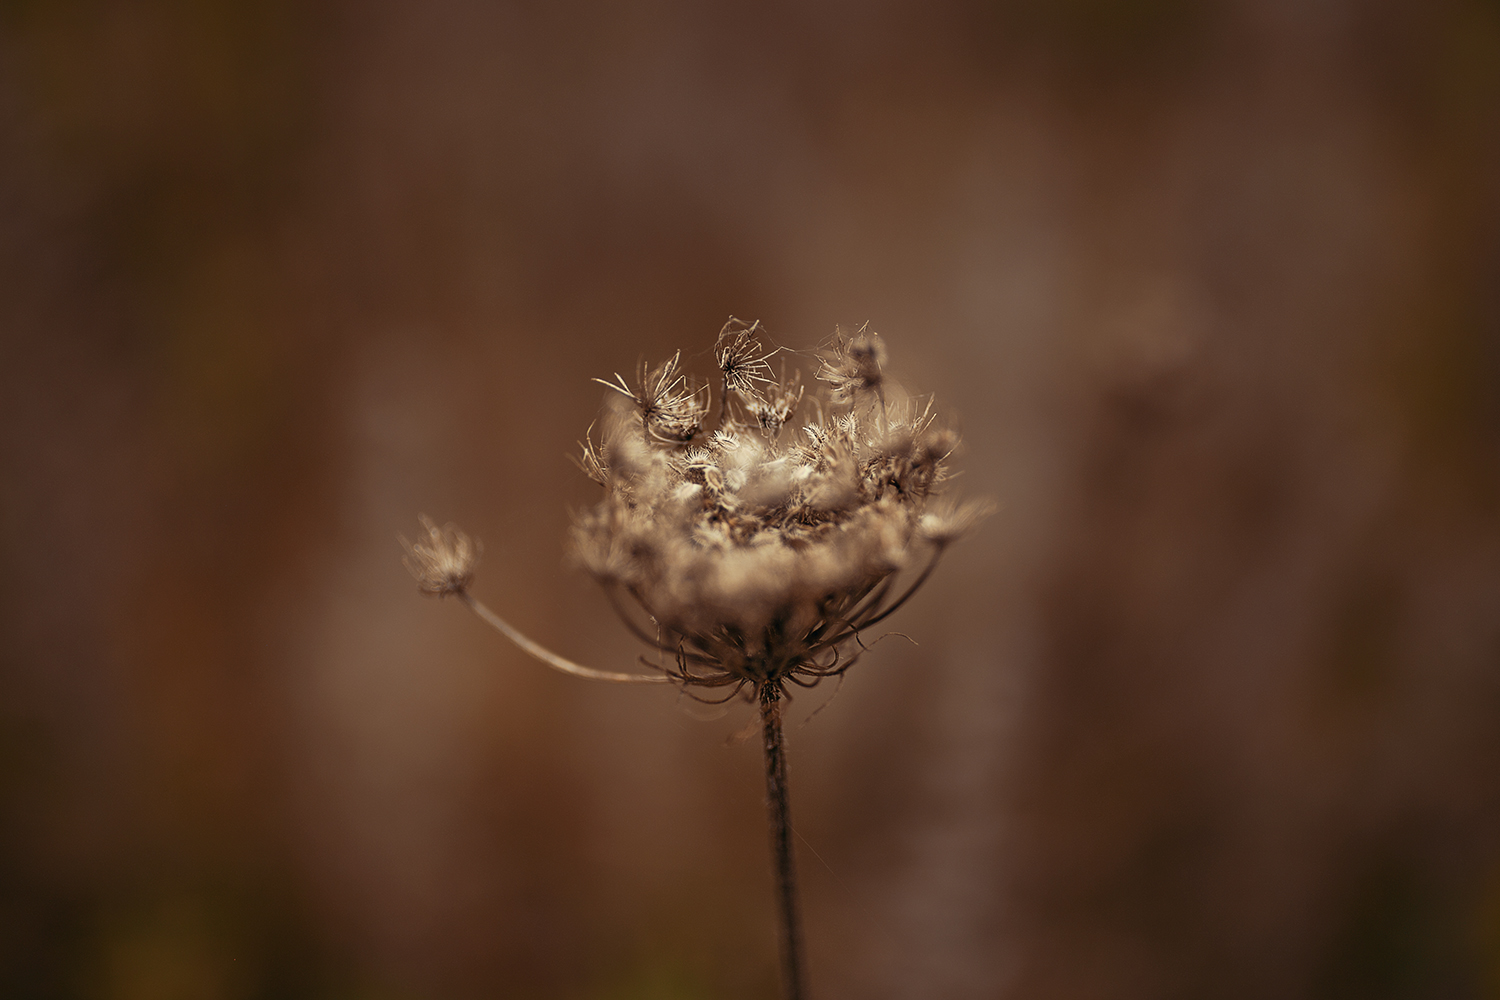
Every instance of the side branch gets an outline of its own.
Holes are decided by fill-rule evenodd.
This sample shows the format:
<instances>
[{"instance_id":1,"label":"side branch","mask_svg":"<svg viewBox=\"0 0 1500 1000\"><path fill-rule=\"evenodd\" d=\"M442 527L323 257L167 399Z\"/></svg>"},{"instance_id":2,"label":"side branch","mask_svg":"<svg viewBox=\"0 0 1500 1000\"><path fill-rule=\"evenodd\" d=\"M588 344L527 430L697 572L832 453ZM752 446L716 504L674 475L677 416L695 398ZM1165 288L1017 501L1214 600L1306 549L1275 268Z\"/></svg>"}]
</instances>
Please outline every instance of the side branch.
<instances>
[{"instance_id":1,"label":"side branch","mask_svg":"<svg viewBox=\"0 0 1500 1000\"><path fill-rule=\"evenodd\" d=\"M603 671L583 666L557 655L531 640L497 615L465 590L457 595L479 618L499 631L524 652L555 670L567 674L588 679L620 683L653 684L672 683L668 676Z\"/></svg>"}]
</instances>

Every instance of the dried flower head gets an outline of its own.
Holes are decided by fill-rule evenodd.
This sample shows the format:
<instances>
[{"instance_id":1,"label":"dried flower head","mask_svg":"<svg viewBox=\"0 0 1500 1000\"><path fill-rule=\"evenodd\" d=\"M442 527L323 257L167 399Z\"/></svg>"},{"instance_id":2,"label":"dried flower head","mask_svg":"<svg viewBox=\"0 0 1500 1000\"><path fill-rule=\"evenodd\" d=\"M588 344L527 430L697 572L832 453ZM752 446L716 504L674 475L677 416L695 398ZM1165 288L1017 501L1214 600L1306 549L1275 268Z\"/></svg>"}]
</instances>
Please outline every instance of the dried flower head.
<instances>
[{"instance_id":1,"label":"dried flower head","mask_svg":"<svg viewBox=\"0 0 1500 1000\"><path fill-rule=\"evenodd\" d=\"M721 373L724 390L753 395L757 390L757 385L770 382L771 370L768 360L777 351L765 352L756 335L761 329L759 321L748 323L731 316L719 333L714 350L714 355Z\"/></svg>"},{"instance_id":2,"label":"dried flower head","mask_svg":"<svg viewBox=\"0 0 1500 1000\"><path fill-rule=\"evenodd\" d=\"M630 400L637 407L646 439L667 443L680 443L692 440L700 431L708 411L707 387L692 384L679 372L680 356L680 351L665 363L650 370L642 360L633 387L617 372L612 380L594 379Z\"/></svg>"},{"instance_id":3,"label":"dried flower head","mask_svg":"<svg viewBox=\"0 0 1500 1000\"><path fill-rule=\"evenodd\" d=\"M483 547L451 523L439 528L427 515L420 515L420 522L427 532L427 540L413 543L403 537L399 539L408 556L402 562L415 578L422 593L432 596L464 595L470 585Z\"/></svg>"},{"instance_id":4,"label":"dried flower head","mask_svg":"<svg viewBox=\"0 0 1500 1000\"><path fill-rule=\"evenodd\" d=\"M576 518L573 533L576 557L605 586L628 625L660 655L654 665L683 685L779 692L785 682L808 686L845 670L857 659L860 634L896 610L923 583L947 543L981 516L979 507L928 509L956 443L954 432L937 424L929 402L920 407L905 397L886 407L882 345L862 329L853 339L838 334L819 378L830 386L803 419L798 442L783 448L777 441L796 415L804 393L797 372L752 395L730 383L729 371L750 372L765 359L749 336L758 323L722 330L715 354L730 390L739 393L755 422L738 425L725 413L719 428L688 441L652 432L654 412L622 384L604 383L637 405L613 407L600 460L590 445L583 464L604 488L602 500ZM666 385L657 395L672 395L678 356L640 383ZM898 571L919 566L915 582L893 594ZM874 391L882 402L879 408L860 405L861 395ZM640 608L633 616L621 598L627 596Z\"/></svg>"},{"instance_id":5,"label":"dried flower head","mask_svg":"<svg viewBox=\"0 0 1500 1000\"><path fill-rule=\"evenodd\" d=\"M929 577L947 546L994 508L986 502L953 503L938 497L958 436L935 419L930 398L920 405L885 378L883 344L863 326L852 337L836 331L817 376L821 389L806 407L800 371L773 380L758 324L729 319L714 345L722 395L715 411L709 385L690 382L679 370L681 352L654 369L642 363L632 384L619 375L598 382L613 390L598 445L589 427L575 461L605 492L598 504L574 518L575 556L604 586L622 620L656 653L650 674L601 671L570 661L532 640L468 593L480 547L451 524L440 529L424 515L425 541L406 542L406 565L427 595L453 595L528 655L565 675L617 683L676 683L684 688L722 688L724 701L749 688L760 708L780 927L784 995L789 1000L803 997L800 938L780 705L789 683L807 687L848 670L865 648L861 634L899 609ZM898 589L903 570L915 573Z\"/></svg>"}]
</instances>

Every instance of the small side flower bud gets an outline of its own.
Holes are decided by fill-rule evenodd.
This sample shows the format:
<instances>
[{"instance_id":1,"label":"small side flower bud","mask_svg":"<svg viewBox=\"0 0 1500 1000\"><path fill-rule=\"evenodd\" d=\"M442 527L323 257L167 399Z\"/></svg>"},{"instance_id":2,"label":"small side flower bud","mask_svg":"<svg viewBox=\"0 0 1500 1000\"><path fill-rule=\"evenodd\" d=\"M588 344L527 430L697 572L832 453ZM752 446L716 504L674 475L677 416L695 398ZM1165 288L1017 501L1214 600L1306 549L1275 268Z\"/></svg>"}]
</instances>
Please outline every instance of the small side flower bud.
<instances>
[{"instance_id":1,"label":"small side flower bud","mask_svg":"<svg viewBox=\"0 0 1500 1000\"><path fill-rule=\"evenodd\" d=\"M416 580L420 591L429 596L463 595L471 583L482 549L481 545L450 523L440 528L427 516L422 515L418 518L428 534L426 541L409 542L404 536L398 539L408 554L403 563Z\"/></svg>"}]
</instances>

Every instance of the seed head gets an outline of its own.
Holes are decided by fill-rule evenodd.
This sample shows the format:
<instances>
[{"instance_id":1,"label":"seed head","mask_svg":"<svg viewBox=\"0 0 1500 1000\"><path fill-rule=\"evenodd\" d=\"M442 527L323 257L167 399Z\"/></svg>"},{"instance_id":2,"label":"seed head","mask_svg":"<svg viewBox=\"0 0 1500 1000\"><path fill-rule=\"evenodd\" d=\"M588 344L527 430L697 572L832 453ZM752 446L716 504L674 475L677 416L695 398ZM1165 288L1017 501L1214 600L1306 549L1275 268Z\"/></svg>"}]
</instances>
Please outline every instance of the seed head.
<instances>
[{"instance_id":1,"label":"seed head","mask_svg":"<svg viewBox=\"0 0 1500 1000\"><path fill-rule=\"evenodd\" d=\"M771 368L767 360L777 352L766 353L754 335L761 329L759 321L747 323L731 316L719 333L714 350L714 355L723 378L723 389L753 396L757 391L758 385L771 381Z\"/></svg>"},{"instance_id":2,"label":"seed head","mask_svg":"<svg viewBox=\"0 0 1500 1000\"><path fill-rule=\"evenodd\" d=\"M692 440L700 431L708 410L707 388L689 382L679 371L680 355L680 351L665 363L649 370L644 361L640 362L634 388L617 372L613 380L593 379L632 401L639 412L645 436L663 443L682 443Z\"/></svg>"},{"instance_id":3,"label":"seed head","mask_svg":"<svg viewBox=\"0 0 1500 1000\"><path fill-rule=\"evenodd\" d=\"M424 594L439 597L464 594L470 585L483 546L450 523L440 528L426 515L420 515L420 521L427 533L427 541L410 542L403 536L399 540L408 555L402 562L417 581L419 589Z\"/></svg>"},{"instance_id":4,"label":"seed head","mask_svg":"<svg viewBox=\"0 0 1500 1000\"><path fill-rule=\"evenodd\" d=\"M685 686L779 689L785 682L810 686L854 663L860 633L894 611L922 583L943 548L978 518L977 508L928 505L944 480L957 435L936 422L930 401L920 406L902 395L887 406L883 345L863 328L852 338L837 333L818 378L828 387L812 403L790 448L777 446L784 429L798 419L804 392L798 371L772 382L753 325L732 320L720 333L714 352L727 390L737 394L753 421L738 424L723 406L720 426L703 432L701 419L691 437L661 433L661 414L685 396L676 356L662 368L642 373L635 386L598 380L615 390L602 445L585 444L582 466L605 490L599 504L574 518L575 557L610 591L627 622L659 654L654 665ZM904 593L891 596L896 573L925 559L927 567ZM875 392L881 407L860 406L861 396ZM633 618L617 598L624 595L639 607Z\"/></svg>"}]
</instances>

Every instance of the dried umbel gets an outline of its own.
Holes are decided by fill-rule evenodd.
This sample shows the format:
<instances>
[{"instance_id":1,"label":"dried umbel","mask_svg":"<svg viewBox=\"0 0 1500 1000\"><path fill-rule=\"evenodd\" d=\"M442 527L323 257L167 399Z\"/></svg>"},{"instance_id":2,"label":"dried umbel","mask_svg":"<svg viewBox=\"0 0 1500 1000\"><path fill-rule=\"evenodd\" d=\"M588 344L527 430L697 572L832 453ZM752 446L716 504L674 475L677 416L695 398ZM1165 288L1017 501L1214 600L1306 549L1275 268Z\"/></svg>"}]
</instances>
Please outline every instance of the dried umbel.
<instances>
[{"instance_id":1,"label":"dried umbel","mask_svg":"<svg viewBox=\"0 0 1500 1000\"><path fill-rule=\"evenodd\" d=\"M452 525L441 528L424 518L427 540L407 544L408 564L424 594L457 597L529 655L568 675L625 683L670 683L705 701L750 695L760 708L780 916L784 987L788 1000L804 996L781 718L787 685L809 686L848 670L866 648L862 635L900 608L930 576L944 550L992 509L987 502L955 503L939 496L958 437L935 418L931 404L906 395L885 376L885 345L867 328L836 334L822 352L811 399L796 369L774 372L769 361L783 351L764 348L760 324L729 319L711 352L719 370L717 398L711 382L694 382L680 370L681 352L656 368L641 364L633 381L595 379L611 389L598 444L591 425L575 461L604 492L596 505L576 517L572 533L576 560L601 583L623 621L649 649L646 674L600 671L574 663L533 642L473 597L469 589L480 548Z\"/></svg>"},{"instance_id":2,"label":"dried umbel","mask_svg":"<svg viewBox=\"0 0 1500 1000\"><path fill-rule=\"evenodd\" d=\"M651 432L656 413L650 397L623 391L611 403L602 444L585 443L581 463L605 491L600 503L577 518L573 533L577 559L610 592L627 623L659 654L647 661L684 686L779 691L785 683L807 686L844 671L858 658L860 634L897 609L923 581L959 528L979 516L979 507L931 510L957 436L934 419L930 404L888 398L874 334L836 335L832 357L844 360L837 376L819 375L831 385L825 397L804 401L798 374L772 379L754 325L722 332L715 354L723 375L718 427L684 442ZM898 591L897 574L915 563L922 566L915 579Z\"/></svg>"}]
</instances>

